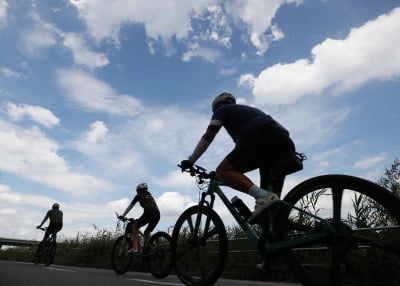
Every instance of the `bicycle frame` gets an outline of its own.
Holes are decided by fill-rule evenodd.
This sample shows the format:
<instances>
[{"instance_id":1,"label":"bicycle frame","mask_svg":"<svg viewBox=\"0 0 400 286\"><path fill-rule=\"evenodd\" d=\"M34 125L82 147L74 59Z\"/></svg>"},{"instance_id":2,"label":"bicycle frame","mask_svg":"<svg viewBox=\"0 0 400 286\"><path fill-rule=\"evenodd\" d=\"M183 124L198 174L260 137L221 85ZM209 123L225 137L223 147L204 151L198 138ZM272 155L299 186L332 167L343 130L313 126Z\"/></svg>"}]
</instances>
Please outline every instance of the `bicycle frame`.
<instances>
[{"instance_id":1,"label":"bicycle frame","mask_svg":"<svg viewBox=\"0 0 400 286\"><path fill-rule=\"evenodd\" d=\"M286 206L297 210L322 222L322 229L323 231L310 234L306 237L296 238L289 240L284 240L276 242L265 241L264 250L265 248L265 254L274 253L287 249L303 246L326 238L335 234L335 229L324 219L301 209L284 201L280 201L280 203ZM217 180L211 179L209 184L207 190L202 193L202 196L199 202L199 206L207 205L207 207L213 208L215 200L215 194L217 194L234 218L244 232L255 248L259 248L259 242L260 238L250 226L248 222L244 220L237 210L233 206L227 197L222 191L220 187L223 184ZM200 217L198 216L196 220L195 229L196 234L200 224ZM209 226L209 221L207 221L205 226L207 230ZM206 201L207 196L210 196L210 201Z\"/></svg>"}]
</instances>

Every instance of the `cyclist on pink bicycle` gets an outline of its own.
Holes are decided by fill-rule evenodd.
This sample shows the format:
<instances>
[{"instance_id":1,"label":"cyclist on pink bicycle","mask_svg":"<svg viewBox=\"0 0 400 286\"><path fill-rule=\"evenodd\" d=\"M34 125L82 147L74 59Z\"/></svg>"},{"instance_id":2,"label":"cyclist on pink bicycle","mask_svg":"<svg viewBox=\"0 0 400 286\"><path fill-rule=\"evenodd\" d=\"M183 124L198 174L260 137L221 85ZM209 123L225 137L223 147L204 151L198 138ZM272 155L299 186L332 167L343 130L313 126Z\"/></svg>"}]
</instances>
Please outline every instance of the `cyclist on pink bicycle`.
<instances>
[{"instance_id":1,"label":"cyclist on pink bicycle","mask_svg":"<svg viewBox=\"0 0 400 286\"><path fill-rule=\"evenodd\" d=\"M144 225L148 224L144 232L144 236L147 241L149 240L151 232L152 232L158 223L160 219L160 212L158 207L153 197L149 191L146 183L140 183L136 189L137 193L130 204L129 204L124 212L119 218L123 219L138 201L143 209L143 213L135 222L132 226L133 242L132 248L127 252L133 252L135 253L139 251L138 247L139 233L139 229Z\"/></svg>"}]
</instances>

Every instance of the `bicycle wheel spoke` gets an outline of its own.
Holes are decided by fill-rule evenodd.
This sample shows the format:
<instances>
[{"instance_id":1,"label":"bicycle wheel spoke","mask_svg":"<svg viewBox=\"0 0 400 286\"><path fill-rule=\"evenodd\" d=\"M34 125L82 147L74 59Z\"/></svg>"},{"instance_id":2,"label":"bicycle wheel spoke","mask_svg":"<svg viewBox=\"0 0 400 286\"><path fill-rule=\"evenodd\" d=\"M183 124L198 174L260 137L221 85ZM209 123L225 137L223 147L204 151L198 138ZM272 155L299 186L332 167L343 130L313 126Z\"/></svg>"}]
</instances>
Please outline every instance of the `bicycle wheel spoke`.
<instances>
[{"instance_id":1,"label":"bicycle wheel spoke","mask_svg":"<svg viewBox=\"0 0 400 286\"><path fill-rule=\"evenodd\" d=\"M192 222L192 217L190 216L188 217L186 218L188 219L186 219L188 227L191 233L193 233L194 229L193 220Z\"/></svg>"},{"instance_id":2,"label":"bicycle wheel spoke","mask_svg":"<svg viewBox=\"0 0 400 286\"><path fill-rule=\"evenodd\" d=\"M115 242L111 251L111 261L112 267L117 274L123 274L127 271L130 266L132 262L132 255L130 255L126 253L129 247L129 242L122 236L118 238L117 238Z\"/></svg>"},{"instance_id":3,"label":"bicycle wheel spoke","mask_svg":"<svg viewBox=\"0 0 400 286\"><path fill-rule=\"evenodd\" d=\"M153 248L150 252L149 257L146 258L150 271L154 277L159 278L163 278L167 276L170 272L172 268L172 256L171 237L167 233L163 232L158 232L152 236L149 241L149 245Z\"/></svg>"},{"instance_id":4,"label":"bicycle wheel spoke","mask_svg":"<svg viewBox=\"0 0 400 286\"><path fill-rule=\"evenodd\" d=\"M332 189L333 207L333 221L335 224L339 224L341 221L342 200L343 192L343 188L335 187L333 188Z\"/></svg>"},{"instance_id":5,"label":"bicycle wheel spoke","mask_svg":"<svg viewBox=\"0 0 400 286\"><path fill-rule=\"evenodd\" d=\"M179 217L174 229L172 238L175 268L178 276L185 284L190 283L194 285L212 285L219 277L222 271L226 261L227 249L227 241L225 228L221 220L213 210L205 207L194 206L188 209ZM192 223L196 221L196 226Z\"/></svg>"}]
</instances>

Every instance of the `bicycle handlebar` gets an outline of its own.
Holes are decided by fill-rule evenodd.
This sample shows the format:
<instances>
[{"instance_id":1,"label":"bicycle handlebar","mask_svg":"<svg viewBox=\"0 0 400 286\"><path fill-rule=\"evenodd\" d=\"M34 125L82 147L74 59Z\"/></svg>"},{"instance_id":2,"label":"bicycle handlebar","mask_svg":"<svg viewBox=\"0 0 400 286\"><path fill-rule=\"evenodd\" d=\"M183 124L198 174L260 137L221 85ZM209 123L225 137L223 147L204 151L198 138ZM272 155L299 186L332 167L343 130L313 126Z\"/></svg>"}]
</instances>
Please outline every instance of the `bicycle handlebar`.
<instances>
[{"instance_id":1,"label":"bicycle handlebar","mask_svg":"<svg viewBox=\"0 0 400 286\"><path fill-rule=\"evenodd\" d=\"M43 231L46 231L48 229L45 227L37 227L35 228L39 229Z\"/></svg>"},{"instance_id":2,"label":"bicycle handlebar","mask_svg":"<svg viewBox=\"0 0 400 286\"><path fill-rule=\"evenodd\" d=\"M207 172L208 171L204 168L198 165L194 165L189 168L183 169L181 165L179 164L178 163L178 167L181 168L182 172L188 172L190 175L195 177L199 179L199 180L210 179L214 179L216 178L216 174L215 171Z\"/></svg>"},{"instance_id":3,"label":"bicycle handlebar","mask_svg":"<svg viewBox=\"0 0 400 286\"><path fill-rule=\"evenodd\" d=\"M116 217L117 215L118 220L125 222L127 221L131 221L132 222L136 220L132 218L128 218L126 217L120 218L119 214L116 212L115 211Z\"/></svg>"}]
</instances>

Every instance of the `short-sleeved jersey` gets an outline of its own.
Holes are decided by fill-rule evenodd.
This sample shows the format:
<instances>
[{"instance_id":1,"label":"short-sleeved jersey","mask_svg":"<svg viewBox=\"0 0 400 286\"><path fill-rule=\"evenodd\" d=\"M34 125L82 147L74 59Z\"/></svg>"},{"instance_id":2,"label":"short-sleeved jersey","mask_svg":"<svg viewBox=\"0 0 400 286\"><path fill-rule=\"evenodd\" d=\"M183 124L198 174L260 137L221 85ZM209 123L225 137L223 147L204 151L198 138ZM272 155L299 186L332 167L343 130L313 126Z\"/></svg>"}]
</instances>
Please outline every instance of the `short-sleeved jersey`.
<instances>
[{"instance_id":1,"label":"short-sleeved jersey","mask_svg":"<svg viewBox=\"0 0 400 286\"><path fill-rule=\"evenodd\" d=\"M63 221L63 212L61 210L57 209L52 209L48 211L46 215L50 219L50 223L62 223Z\"/></svg>"},{"instance_id":2,"label":"short-sleeved jersey","mask_svg":"<svg viewBox=\"0 0 400 286\"><path fill-rule=\"evenodd\" d=\"M224 126L226 130L236 144L239 144L245 141L259 128L266 125L275 126L282 129L285 133L289 134L289 132L269 115L256 108L249 106L237 104L227 104L220 107L213 113L210 125L208 128L213 129L218 129L222 126Z\"/></svg>"},{"instance_id":3,"label":"short-sleeved jersey","mask_svg":"<svg viewBox=\"0 0 400 286\"><path fill-rule=\"evenodd\" d=\"M145 191L141 192L139 192L133 199L131 203L133 206L137 203L135 202L139 202L141 206L144 210L151 210L158 209L158 207L153 197L149 192Z\"/></svg>"}]
</instances>

